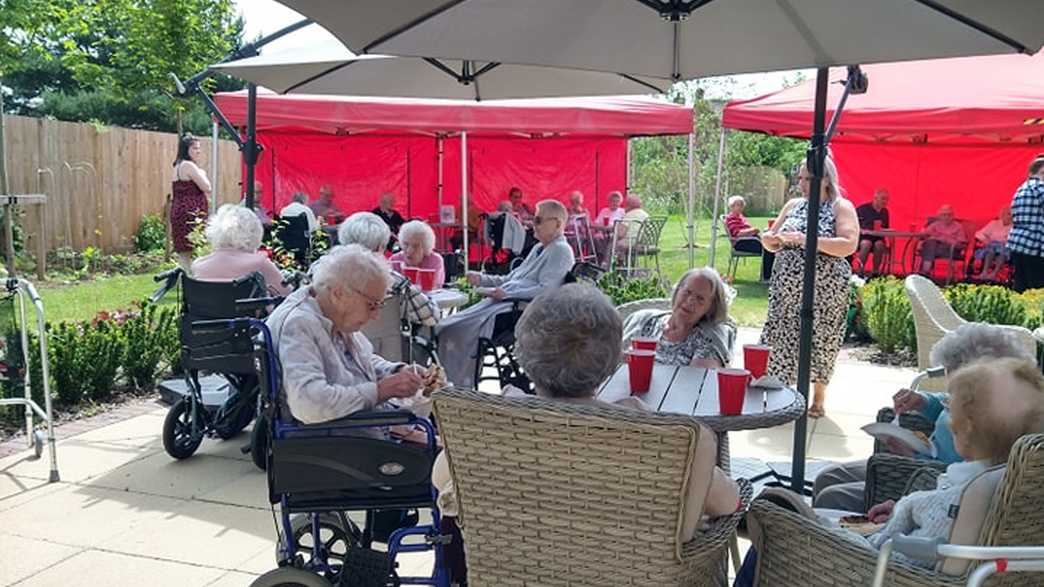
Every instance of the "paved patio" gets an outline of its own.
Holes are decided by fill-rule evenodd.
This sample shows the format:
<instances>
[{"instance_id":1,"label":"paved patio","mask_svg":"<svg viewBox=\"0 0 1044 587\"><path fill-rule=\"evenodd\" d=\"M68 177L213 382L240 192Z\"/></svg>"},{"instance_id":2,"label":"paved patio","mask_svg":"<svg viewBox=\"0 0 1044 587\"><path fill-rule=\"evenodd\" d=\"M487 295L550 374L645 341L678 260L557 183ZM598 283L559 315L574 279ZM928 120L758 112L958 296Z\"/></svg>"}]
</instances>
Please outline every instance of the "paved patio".
<instances>
[{"instance_id":1,"label":"paved patio","mask_svg":"<svg viewBox=\"0 0 1044 587\"><path fill-rule=\"evenodd\" d=\"M47 484L47 460L29 461L27 450L0 459L0 585L41 586L71 584L185 586L242 586L274 567L275 528L267 500L265 478L238 449L246 442L246 434L227 442L206 440L195 457L176 463L165 454L159 436L166 408L158 404L153 408L128 407L126 419L85 431L82 424L61 429L58 453L61 483ZM872 448L872 440L859 430L894 393L913 378L913 370L874 366L847 358L842 353L827 403L828 417L809 425L809 456L814 459L841 460L865 457ZM771 462L790 460L793 424L772 429L730 434L732 455ZM431 563L425 555L412 555L401 562L400 573L423 573ZM755 329L740 329L740 345L758 337Z\"/></svg>"}]
</instances>

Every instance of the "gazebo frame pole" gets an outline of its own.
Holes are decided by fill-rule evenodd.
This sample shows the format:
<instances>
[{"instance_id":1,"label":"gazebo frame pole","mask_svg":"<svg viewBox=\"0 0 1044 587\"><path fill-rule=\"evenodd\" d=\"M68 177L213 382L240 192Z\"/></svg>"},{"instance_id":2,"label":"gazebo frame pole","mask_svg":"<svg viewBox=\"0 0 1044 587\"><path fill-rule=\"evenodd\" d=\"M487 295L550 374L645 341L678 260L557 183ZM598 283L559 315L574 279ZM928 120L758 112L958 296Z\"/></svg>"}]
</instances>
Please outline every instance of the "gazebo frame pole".
<instances>
[{"instance_id":1,"label":"gazebo frame pole","mask_svg":"<svg viewBox=\"0 0 1044 587\"><path fill-rule=\"evenodd\" d=\"M211 213L216 212L217 206L217 195L220 190L219 186L220 174L219 151L219 125L215 120L212 124L212 130L211 137L212 143L210 164L213 184L212 187L210 207Z\"/></svg>"},{"instance_id":2,"label":"gazebo frame pole","mask_svg":"<svg viewBox=\"0 0 1044 587\"><path fill-rule=\"evenodd\" d=\"M817 69L813 126L813 132L807 155L806 166L811 176L807 209L807 221L804 276L800 314L800 325L798 371L798 391L806 401L806 413L795 422L791 478L793 491L803 494L805 478L807 427L807 409L810 393L812 339L814 323L814 301L818 240L818 225L821 205L820 196L826 153L825 117L829 69L822 67Z\"/></svg>"},{"instance_id":3,"label":"gazebo frame pole","mask_svg":"<svg viewBox=\"0 0 1044 587\"><path fill-rule=\"evenodd\" d=\"M688 177L687 221L688 247L688 265L689 269L693 268L695 263L694 252L695 246L694 233L694 219L695 197L694 174L693 162L694 150L694 134L689 132L688 139L688 151L687 155Z\"/></svg>"},{"instance_id":4,"label":"gazebo frame pole","mask_svg":"<svg viewBox=\"0 0 1044 587\"><path fill-rule=\"evenodd\" d=\"M461 221L463 229L463 263L465 274L469 269L469 240L467 220L468 214L468 192L467 151L467 131L461 131L461 204L462 216Z\"/></svg>"},{"instance_id":5,"label":"gazebo frame pole","mask_svg":"<svg viewBox=\"0 0 1044 587\"><path fill-rule=\"evenodd\" d=\"M250 83L248 87L247 116L247 134L244 154L246 171L245 184L245 206L250 209L254 209L255 199L254 187L255 168L258 157L256 138L256 112L257 90L256 84Z\"/></svg>"},{"instance_id":6,"label":"gazebo frame pole","mask_svg":"<svg viewBox=\"0 0 1044 587\"><path fill-rule=\"evenodd\" d=\"M723 126L720 131L718 158L717 164L715 188L715 194L712 209L710 249L709 254L708 266L715 267L716 245L718 222L719 205L722 197L721 192L726 143L726 130Z\"/></svg>"}]
</instances>

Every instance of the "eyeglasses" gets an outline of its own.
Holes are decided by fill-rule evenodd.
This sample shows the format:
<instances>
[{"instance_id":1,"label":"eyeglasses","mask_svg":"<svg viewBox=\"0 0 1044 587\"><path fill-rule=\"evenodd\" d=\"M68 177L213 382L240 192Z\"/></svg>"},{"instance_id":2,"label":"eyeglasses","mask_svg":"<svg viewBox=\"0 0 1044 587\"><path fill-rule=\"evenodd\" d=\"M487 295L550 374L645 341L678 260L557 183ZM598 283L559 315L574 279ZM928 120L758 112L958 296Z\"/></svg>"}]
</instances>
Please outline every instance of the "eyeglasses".
<instances>
[{"instance_id":1,"label":"eyeglasses","mask_svg":"<svg viewBox=\"0 0 1044 587\"><path fill-rule=\"evenodd\" d=\"M385 305L385 299L376 300L360 290L351 286L347 286L351 291L364 298L367 302L368 308L371 312L381 310Z\"/></svg>"}]
</instances>

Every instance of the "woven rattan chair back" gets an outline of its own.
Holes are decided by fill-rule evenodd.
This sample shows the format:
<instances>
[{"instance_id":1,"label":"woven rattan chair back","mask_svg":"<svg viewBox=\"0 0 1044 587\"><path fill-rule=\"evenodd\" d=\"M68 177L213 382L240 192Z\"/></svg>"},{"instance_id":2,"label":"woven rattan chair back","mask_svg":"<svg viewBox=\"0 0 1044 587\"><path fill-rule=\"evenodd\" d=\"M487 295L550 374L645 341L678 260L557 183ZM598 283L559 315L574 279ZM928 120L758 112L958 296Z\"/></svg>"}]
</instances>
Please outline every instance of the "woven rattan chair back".
<instances>
[{"instance_id":1,"label":"woven rattan chair back","mask_svg":"<svg viewBox=\"0 0 1044 587\"><path fill-rule=\"evenodd\" d=\"M1024 436L1018 440L1010 453L1004 478L985 522L979 544L993 546L1044 546L1044 494L1041 490L1044 485L1044 433ZM1040 575L1023 575L1023 582L989 582L989 586L1000 585L1039 585ZM1034 577L1038 583L1025 582L1026 577Z\"/></svg>"},{"instance_id":2,"label":"woven rattan chair back","mask_svg":"<svg viewBox=\"0 0 1044 587\"><path fill-rule=\"evenodd\" d=\"M605 404L556 402L534 398L505 398L468 390L449 389L435 395L435 414L447 453L456 493L471 586L547 585L673 585L720 584L713 571L700 570L688 544L678 544L685 484L701 431L694 418L629 410ZM709 568L719 569L721 560L714 560Z\"/></svg>"}]
</instances>

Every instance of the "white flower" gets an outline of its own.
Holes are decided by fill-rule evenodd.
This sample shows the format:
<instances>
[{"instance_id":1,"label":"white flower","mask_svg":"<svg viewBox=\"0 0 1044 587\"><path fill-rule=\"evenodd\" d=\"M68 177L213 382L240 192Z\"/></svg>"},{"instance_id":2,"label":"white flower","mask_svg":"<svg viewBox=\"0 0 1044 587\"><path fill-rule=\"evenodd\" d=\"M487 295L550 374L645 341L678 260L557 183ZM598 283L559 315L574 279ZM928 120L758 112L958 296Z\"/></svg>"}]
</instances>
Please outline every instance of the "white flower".
<instances>
[{"instance_id":1,"label":"white flower","mask_svg":"<svg viewBox=\"0 0 1044 587\"><path fill-rule=\"evenodd\" d=\"M857 275L853 274L849 280L849 285L854 287L858 289L863 287L867 282L862 278Z\"/></svg>"}]
</instances>

